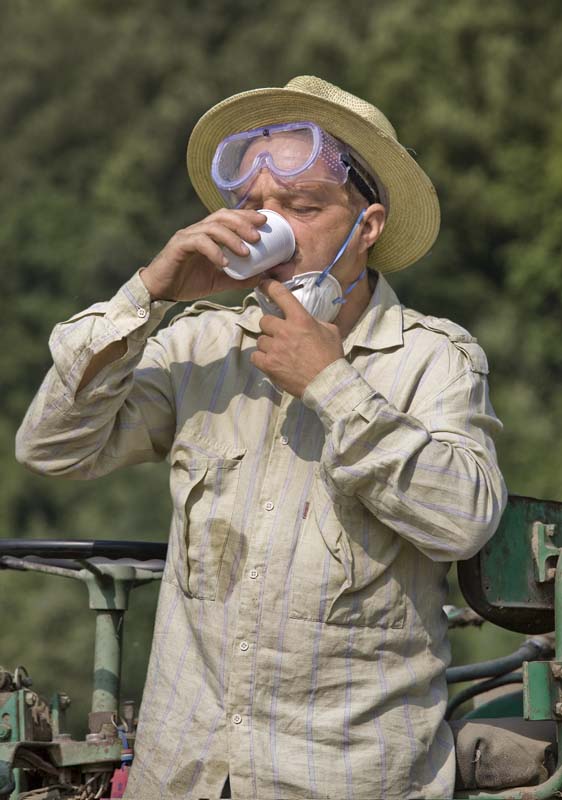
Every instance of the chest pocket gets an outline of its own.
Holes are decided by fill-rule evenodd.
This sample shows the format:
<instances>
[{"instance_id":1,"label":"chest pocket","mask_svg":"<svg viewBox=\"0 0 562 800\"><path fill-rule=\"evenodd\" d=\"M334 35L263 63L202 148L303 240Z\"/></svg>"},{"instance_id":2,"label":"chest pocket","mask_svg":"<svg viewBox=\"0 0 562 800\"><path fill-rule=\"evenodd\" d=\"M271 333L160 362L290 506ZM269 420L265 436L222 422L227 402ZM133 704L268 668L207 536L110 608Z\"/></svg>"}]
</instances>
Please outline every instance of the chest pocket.
<instances>
[{"instance_id":1,"label":"chest pocket","mask_svg":"<svg viewBox=\"0 0 562 800\"><path fill-rule=\"evenodd\" d=\"M388 628L403 628L405 613L405 592L394 574L393 564L402 547L400 537L377 521L357 499L345 497L333 498L329 496L321 479L318 475L315 480L293 561L290 616L294 618L336 624Z\"/></svg>"},{"instance_id":2,"label":"chest pocket","mask_svg":"<svg viewBox=\"0 0 562 800\"><path fill-rule=\"evenodd\" d=\"M176 447L172 457L171 490L174 506L174 523L172 528L174 561L172 567L180 587L189 595L200 599L215 600L218 583L237 498L242 460L246 450L220 445L201 437Z\"/></svg>"}]
</instances>

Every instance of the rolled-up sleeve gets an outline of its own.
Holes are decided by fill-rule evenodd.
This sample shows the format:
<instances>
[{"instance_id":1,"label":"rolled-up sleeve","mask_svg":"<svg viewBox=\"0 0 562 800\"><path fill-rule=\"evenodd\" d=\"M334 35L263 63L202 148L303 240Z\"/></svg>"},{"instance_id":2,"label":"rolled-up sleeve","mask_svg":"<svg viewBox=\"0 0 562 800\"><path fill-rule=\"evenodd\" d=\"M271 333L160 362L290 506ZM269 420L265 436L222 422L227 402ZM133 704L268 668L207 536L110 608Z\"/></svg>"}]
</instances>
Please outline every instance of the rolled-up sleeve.
<instances>
[{"instance_id":1,"label":"rolled-up sleeve","mask_svg":"<svg viewBox=\"0 0 562 800\"><path fill-rule=\"evenodd\" d=\"M344 359L339 359L321 372L307 388L302 400L321 417L326 433L326 442L320 466L321 475L335 502L345 502L345 497L356 497L382 522L414 545L424 554L436 561L448 561L468 558L478 551L493 534L499 522L507 497L505 485L497 464L494 439L502 428L489 402L486 376L471 369L468 362L430 397L425 396L419 405L414 402L407 413L400 411L370 385L355 368Z\"/></svg>"},{"instance_id":2,"label":"rolled-up sleeve","mask_svg":"<svg viewBox=\"0 0 562 800\"><path fill-rule=\"evenodd\" d=\"M55 327L49 341L53 362L16 435L16 458L33 471L79 479L85 479L105 474L122 465L161 460L169 451L174 431L175 419L166 352L157 338L150 338L173 303L152 301L137 272L109 302L96 304ZM121 340L126 340L127 349L122 357L104 367L85 387L78 391L84 372L93 357L110 345Z\"/></svg>"}]
</instances>

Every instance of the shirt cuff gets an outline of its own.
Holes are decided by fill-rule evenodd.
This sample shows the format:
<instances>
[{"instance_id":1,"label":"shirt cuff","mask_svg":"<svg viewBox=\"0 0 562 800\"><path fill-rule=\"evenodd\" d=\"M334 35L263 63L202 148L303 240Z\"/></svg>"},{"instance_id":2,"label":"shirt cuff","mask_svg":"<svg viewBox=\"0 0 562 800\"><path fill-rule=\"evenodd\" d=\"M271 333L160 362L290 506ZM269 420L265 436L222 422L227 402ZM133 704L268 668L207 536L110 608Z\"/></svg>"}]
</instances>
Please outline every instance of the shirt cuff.
<instances>
[{"instance_id":1,"label":"shirt cuff","mask_svg":"<svg viewBox=\"0 0 562 800\"><path fill-rule=\"evenodd\" d=\"M92 358L111 344L123 339L127 339L127 353L112 364L116 378L118 369L131 370L133 361L138 358L148 337L155 331L167 311L174 303L170 301L151 301L149 293L137 272L128 282L124 284L109 302L98 303L75 315L65 322L57 324L51 335L49 343L55 367L64 388L62 395L72 403L85 370ZM105 369L93 379L89 388L89 394L95 391Z\"/></svg>"},{"instance_id":2,"label":"shirt cuff","mask_svg":"<svg viewBox=\"0 0 562 800\"><path fill-rule=\"evenodd\" d=\"M372 386L366 382L356 369L347 362L345 358L340 358L323 369L308 385L303 393L302 400L305 405L317 413L328 432L336 421L346 416L365 400L376 393Z\"/></svg>"},{"instance_id":3,"label":"shirt cuff","mask_svg":"<svg viewBox=\"0 0 562 800\"><path fill-rule=\"evenodd\" d=\"M106 319L111 323L122 338L131 337L137 340L147 339L161 322L167 310L173 306L176 302L158 300L152 301L149 293L140 276L140 269L132 277L128 282L124 284L113 298L109 301L106 311Z\"/></svg>"}]
</instances>

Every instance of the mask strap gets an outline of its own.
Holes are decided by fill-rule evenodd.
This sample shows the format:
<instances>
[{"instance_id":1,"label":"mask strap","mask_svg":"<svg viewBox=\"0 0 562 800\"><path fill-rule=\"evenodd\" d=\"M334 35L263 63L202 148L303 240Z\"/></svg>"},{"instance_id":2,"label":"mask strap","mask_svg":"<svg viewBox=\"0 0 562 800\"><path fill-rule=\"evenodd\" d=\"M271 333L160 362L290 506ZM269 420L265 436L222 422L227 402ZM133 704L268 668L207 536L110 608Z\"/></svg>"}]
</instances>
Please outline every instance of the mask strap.
<instances>
[{"instance_id":1,"label":"mask strap","mask_svg":"<svg viewBox=\"0 0 562 800\"><path fill-rule=\"evenodd\" d=\"M346 302L346 297L365 276L367 273L367 268L365 268L357 278L355 281L350 284L343 294L343 296L332 300L333 304L342 304Z\"/></svg>"},{"instance_id":2,"label":"mask strap","mask_svg":"<svg viewBox=\"0 0 562 800\"><path fill-rule=\"evenodd\" d=\"M323 270L316 280L315 285L319 286L344 253L363 218L365 213L365 209L362 209L358 217L345 240L339 250L332 262ZM349 292L363 276L364 272L348 289L345 294Z\"/></svg>"}]
</instances>

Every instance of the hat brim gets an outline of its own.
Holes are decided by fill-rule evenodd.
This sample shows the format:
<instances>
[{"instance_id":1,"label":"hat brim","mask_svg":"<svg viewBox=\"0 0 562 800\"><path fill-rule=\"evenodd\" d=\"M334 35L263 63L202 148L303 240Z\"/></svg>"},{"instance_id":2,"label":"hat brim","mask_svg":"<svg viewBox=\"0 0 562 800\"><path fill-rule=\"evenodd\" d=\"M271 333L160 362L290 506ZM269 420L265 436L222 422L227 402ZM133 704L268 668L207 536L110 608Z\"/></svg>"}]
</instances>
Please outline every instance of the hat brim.
<instances>
[{"instance_id":1,"label":"hat brim","mask_svg":"<svg viewBox=\"0 0 562 800\"><path fill-rule=\"evenodd\" d=\"M187 147L187 168L192 185L203 203L212 212L224 206L224 200L211 178L212 159L219 143L228 135L264 125L282 122L312 121L351 147L373 170L384 186L389 202L389 207L384 231L370 252L368 265L384 273L402 269L416 262L428 252L437 237L440 221L439 204L434 186L425 173L398 141L370 121L342 105L306 92L280 88L263 88L240 93L220 102L203 115L193 130Z\"/></svg>"}]
</instances>

